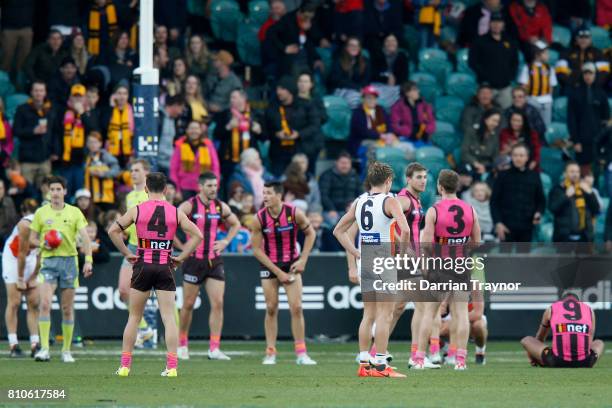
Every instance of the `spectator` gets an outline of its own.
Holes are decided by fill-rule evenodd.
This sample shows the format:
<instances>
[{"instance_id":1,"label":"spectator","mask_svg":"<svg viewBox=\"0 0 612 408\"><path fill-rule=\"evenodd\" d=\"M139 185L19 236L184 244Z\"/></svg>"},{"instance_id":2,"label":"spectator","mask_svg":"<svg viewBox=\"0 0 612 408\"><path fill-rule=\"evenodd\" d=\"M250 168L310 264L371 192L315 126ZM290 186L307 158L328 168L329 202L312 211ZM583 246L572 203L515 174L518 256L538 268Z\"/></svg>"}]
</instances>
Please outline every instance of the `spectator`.
<instances>
[{"instance_id":1,"label":"spectator","mask_svg":"<svg viewBox=\"0 0 612 408\"><path fill-rule=\"evenodd\" d=\"M262 66L267 77L271 79L276 77L279 68L278 66L276 45L268 35L268 31L287 13L286 6L282 0L274 0L270 2L270 12L269 17L260 28L258 34L258 38L261 44L261 48L260 50Z\"/></svg>"},{"instance_id":2,"label":"spectator","mask_svg":"<svg viewBox=\"0 0 612 408\"><path fill-rule=\"evenodd\" d=\"M549 126L552 121L552 115L553 95L554 89L558 84L554 69L548 64L549 60L549 54L547 44L539 40L533 44L533 49L534 61L530 64L524 66L517 81L526 88L529 96L527 101L537 108L546 125Z\"/></svg>"},{"instance_id":3,"label":"spectator","mask_svg":"<svg viewBox=\"0 0 612 408\"><path fill-rule=\"evenodd\" d=\"M559 184L554 185L549 194L549 208L554 217L554 223L553 242L592 242L594 238L594 218L600 211L599 203L590 185L581 179L580 166L575 162L566 162L564 180Z\"/></svg>"},{"instance_id":4,"label":"spectator","mask_svg":"<svg viewBox=\"0 0 612 408\"><path fill-rule=\"evenodd\" d=\"M501 116L498 110L494 109L489 109L483 114L478 127L472 129L465 133L461 148L461 156L463 162L472 166L477 174L482 175L486 172L492 169L494 160L498 153L499 149L499 127Z\"/></svg>"},{"instance_id":5,"label":"spectator","mask_svg":"<svg viewBox=\"0 0 612 408\"><path fill-rule=\"evenodd\" d=\"M88 85L86 92L86 100L88 105L90 117L94 118L100 129L102 128L101 114L101 110L98 104L100 97L98 88L94 85Z\"/></svg>"},{"instance_id":6,"label":"spectator","mask_svg":"<svg viewBox=\"0 0 612 408\"><path fill-rule=\"evenodd\" d=\"M3 170L8 168L11 157L13 153L14 145L13 132L9 121L5 114L5 107L3 99L0 96L0 179L7 180Z\"/></svg>"},{"instance_id":7,"label":"spectator","mask_svg":"<svg viewBox=\"0 0 612 408\"><path fill-rule=\"evenodd\" d=\"M461 195L461 198L473 207L477 215L481 230L481 236L484 241L494 241L493 230L493 223L490 206L491 190L487 183L479 181L471 185L471 187Z\"/></svg>"},{"instance_id":8,"label":"spectator","mask_svg":"<svg viewBox=\"0 0 612 408\"><path fill-rule=\"evenodd\" d=\"M119 175L120 171L119 163L116 157L102 148L102 137L99 132L93 131L87 136L87 145L88 153L85 163L84 187L91 192L94 204L104 211L116 207L116 203L114 189L114 178Z\"/></svg>"},{"instance_id":9,"label":"spectator","mask_svg":"<svg viewBox=\"0 0 612 408\"><path fill-rule=\"evenodd\" d=\"M34 197L39 195L39 192L35 190L31 184L29 184L21 172L21 165L17 160L11 159L6 170L6 178L9 180L5 183L8 187L8 195L12 197L16 205L16 209L26 199L30 197Z\"/></svg>"},{"instance_id":10,"label":"spectator","mask_svg":"<svg viewBox=\"0 0 612 408\"><path fill-rule=\"evenodd\" d=\"M185 99L191 113L191 117L198 122L206 123L210 122L210 118L202 92L201 82L198 76L191 74L186 78L184 86L185 92Z\"/></svg>"},{"instance_id":11,"label":"spectator","mask_svg":"<svg viewBox=\"0 0 612 408\"><path fill-rule=\"evenodd\" d=\"M293 156L292 163L296 163L298 166L297 168L302 177L306 180L309 191L305 198L308 205L308 211L322 212L320 192L317 180L312 174L308 172L309 164L309 160L307 156L301 152Z\"/></svg>"},{"instance_id":12,"label":"spectator","mask_svg":"<svg viewBox=\"0 0 612 408\"><path fill-rule=\"evenodd\" d=\"M167 48L154 48L153 66L159 70L161 77L165 77L169 75L169 64L170 60Z\"/></svg>"},{"instance_id":13,"label":"spectator","mask_svg":"<svg viewBox=\"0 0 612 408\"><path fill-rule=\"evenodd\" d=\"M131 47L130 49L129 38L129 33L126 31L122 31L112 38L113 50L108 54L109 67L111 74L111 83L116 84L122 81L127 81L131 78L133 70L136 68L137 62L137 55Z\"/></svg>"},{"instance_id":14,"label":"spectator","mask_svg":"<svg viewBox=\"0 0 612 408\"><path fill-rule=\"evenodd\" d=\"M102 125L106 128L107 148L108 152L119 160L120 165L124 167L133 155L133 145L134 119L132 106L128 103L129 93L128 84L120 83L115 88L113 93L110 98L110 105L103 114Z\"/></svg>"},{"instance_id":15,"label":"spectator","mask_svg":"<svg viewBox=\"0 0 612 408\"><path fill-rule=\"evenodd\" d=\"M326 224L331 227L335 226L339 219L347 210L355 198L361 194L362 190L361 183L358 174L352 167L352 159L349 153L341 152L336 160L333 168L327 170L321 174L319 181L319 185L323 210L323 216Z\"/></svg>"},{"instance_id":16,"label":"spectator","mask_svg":"<svg viewBox=\"0 0 612 408\"><path fill-rule=\"evenodd\" d=\"M320 212L309 212L307 214L309 222L315 231L316 235L315 241L313 245L312 252L317 253L321 252L323 248L323 242L322 244L323 236L324 232L322 226L323 222L323 218Z\"/></svg>"},{"instance_id":17,"label":"spectator","mask_svg":"<svg viewBox=\"0 0 612 408\"><path fill-rule=\"evenodd\" d=\"M578 31L575 38L573 46L568 50L562 54L556 65L556 73L560 82L564 87L566 93L570 93L572 87L579 85L582 81L582 69L584 64L589 63L595 64L599 82L601 84L607 83L610 71L610 65L601 51L593 46L590 29L585 28Z\"/></svg>"},{"instance_id":18,"label":"spectator","mask_svg":"<svg viewBox=\"0 0 612 408\"><path fill-rule=\"evenodd\" d=\"M277 77L288 74L293 75L304 70L322 69L322 62L315 48L316 46L310 36L310 32L312 25L312 20L315 14L316 4L309 2L304 2L297 11L291 12L285 15L267 31L266 38L269 39L274 61L276 61L276 67L267 67L266 72L274 75Z\"/></svg>"},{"instance_id":19,"label":"spectator","mask_svg":"<svg viewBox=\"0 0 612 408\"><path fill-rule=\"evenodd\" d=\"M240 216L243 206L243 199L245 195L244 189L239 183L235 182L229 187L229 191L227 195L227 202L233 212Z\"/></svg>"},{"instance_id":20,"label":"spectator","mask_svg":"<svg viewBox=\"0 0 612 408\"><path fill-rule=\"evenodd\" d=\"M262 208L263 200L263 187L265 182L273 179L273 175L266 170L263 165L258 152L254 148L250 148L243 151L240 156L240 165L235 170L229 181L229 185L236 183L242 187L245 193L254 195L254 204L256 209Z\"/></svg>"},{"instance_id":21,"label":"spectator","mask_svg":"<svg viewBox=\"0 0 612 408\"><path fill-rule=\"evenodd\" d=\"M94 0L89 11L88 18L87 32L88 36L88 51L90 55L97 56L105 53L110 47L111 43L111 38L119 31L117 12L112 0Z\"/></svg>"},{"instance_id":22,"label":"spectator","mask_svg":"<svg viewBox=\"0 0 612 408\"><path fill-rule=\"evenodd\" d=\"M570 28L574 32L580 28L591 24L591 19L592 13L590 1L560 0L549 1L550 11L556 23Z\"/></svg>"},{"instance_id":23,"label":"spectator","mask_svg":"<svg viewBox=\"0 0 612 408\"><path fill-rule=\"evenodd\" d=\"M467 134L477 127L481 119L484 112L491 109L497 109L498 105L493 101L493 92L491 88L488 84L484 83L480 85L480 86L475 96L469 104L464 107L461 118L461 128L463 134Z\"/></svg>"},{"instance_id":24,"label":"spectator","mask_svg":"<svg viewBox=\"0 0 612 408\"><path fill-rule=\"evenodd\" d=\"M441 30L443 23L443 12L448 2L445 0L414 0L413 4L417 9L415 13L416 17L416 24L420 33L420 48L436 47L438 39L440 38Z\"/></svg>"},{"instance_id":25,"label":"spectator","mask_svg":"<svg viewBox=\"0 0 612 408\"><path fill-rule=\"evenodd\" d=\"M505 110L503 120L502 127L506 127L509 121L511 114L515 112L519 112L524 114L528 120L529 127L537 133L539 137L540 145L547 145L545 137L546 127L539 111L533 106L527 103L527 97L526 90L520 86L514 88L512 92L512 106Z\"/></svg>"},{"instance_id":26,"label":"spectator","mask_svg":"<svg viewBox=\"0 0 612 408\"><path fill-rule=\"evenodd\" d=\"M51 173L51 161L57 158L53 153L53 140L52 131L54 127L55 113L52 109L51 103L47 100L46 84L41 81L34 81L31 86L31 97L28 102L18 107L14 117L13 128L14 137L19 143L17 158L21 164L22 174L30 184L34 184L36 188L40 188L43 178Z\"/></svg>"},{"instance_id":27,"label":"spectator","mask_svg":"<svg viewBox=\"0 0 612 408\"><path fill-rule=\"evenodd\" d=\"M87 3L91 3L94 1L89 1L85 2L81 0L55 0L47 2L48 12L46 17L47 27L59 31L64 36L70 35L74 27L78 27L82 26L84 22L83 15L83 6L87 7Z\"/></svg>"},{"instance_id":28,"label":"spectator","mask_svg":"<svg viewBox=\"0 0 612 408\"><path fill-rule=\"evenodd\" d=\"M168 78L163 81L163 85L166 91L167 95L172 95L184 94L185 89L185 82L187 78L188 74L188 68L185 61L182 57L178 57L172 61L172 75Z\"/></svg>"},{"instance_id":29,"label":"spectator","mask_svg":"<svg viewBox=\"0 0 612 408\"><path fill-rule=\"evenodd\" d=\"M182 31L186 26L187 20L187 0L178 0L170 2L163 0L155 0L154 5L154 19L157 24L163 25L169 29L170 42L174 44L179 44Z\"/></svg>"},{"instance_id":30,"label":"spectator","mask_svg":"<svg viewBox=\"0 0 612 408\"><path fill-rule=\"evenodd\" d=\"M168 28L164 25L156 24L154 32L154 49L161 49L165 51L167 56L169 60L173 60L181 56L181 52L178 48L169 45L168 36Z\"/></svg>"},{"instance_id":31,"label":"spectator","mask_svg":"<svg viewBox=\"0 0 612 408\"><path fill-rule=\"evenodd\" d=\"M177 207L178 207L183 200L181 194L177 191L176 186L172 181L168 180L166 186L166 190L165 195L166 201Z\"/></svg>"},{"instance_id":32,"label":"spectator","mask_svg":"<svg viewBox=\"0 0 612 408\"><path fill-rule=\"evenodd\" d=\"M263 23L258 32L258 40L263 44L266 39L268 30L282 18L287 12L286 7L283 0L271 0L269 3L269 16L267 20Z\"/></svg>"},{"instance_id":33,"label":"spectator","mask_svg":"<svg viewBox=\"0 0 612 408\"><path fill-rule=\"evenodd\" d=\"M476 40L479 36L483 36L489 32L491 16L495 13L501 13L503 17L508 33L513 37L513 22L506 8L502 7L501 0L483 0L478 3L472 5L467 8L460 23L457 42L460 47L470 47Z\"/></svg>"},{"instance_id":34,"label":"spectator","mask_svg":"<svg viewBox=\"0 0 612 408\"><path fill-rule=\"evenodd\" d=\"M188 45L185 51L185 58L191 74L196 75L201 81L205 79L212 63L211 55L206 43L200 35L195 34L190 37Z\"/></svg>"},{"instance_id":35,"label":"spectator","mask_svg":"<svg viewBox=\"0 0 612 408\"><path fill-rule=\"evenodd\" d=\"M539 173L531 169L527 166L529 159L529 148L524 144L520 143L513 146L511 152L512 164L510 169L500 172L494 182L490 205L492 218L498 238L503 242L532 242L534 226L540 223L541 217L546 208L545 197L543 188Z\"/></svg>"},{"instance_id":36,"label":"spectator","mask_svg":"<svg viewBox=\"0 0 612 408\"><path fill-rule=\"evenodd\" d=\"M63 36L58 30L51 30L48 35L46 42L36 46L28 56L24 65L24 70L29 81L32 82L38 79L46 82L50 80L52 75L55 74L61 63L67 55L67 51L62 48Z\"/></svg>"},{"instance_id":37,"label":"spectator","mask_svg":"<svg viewBox=\"0 0 612 408\"><path fill-rule=\"evenodd\" d=\"M77 75L84 76L87 70L88 65L90 57L85 44L85 39L83 34L79 30L76 33L72 35L70 42L69 55L75 62L77 69Z\"/></svg>"},{"instance_id":38,"label":"spectator","mask_svg":"<svg viewBox=\"0 0 612 408\"><path fill-rule=\"evenodd\" d=\"M436 131L436 122L432 107L420 97L420 92L418 86L415 82L409 81L402 84L402 94L400 99L391 107L391 130L401 138L406 138L417 147L424 144L428 144L430 136Z\"/></svg>"},{"instance_id":39,"label":"spectator","mask_svg":"<svg viewBox=\"0 0 612 408\"><path fill-rule=\"evenodd\" d=\"M509 12L513 20L518 32L518 38L524 47L532 44L537 40L542 40L549 44L552 42L552 19L546 5L537 0L518 0L509 5Z\"/></svg>"},{"instance_id":40,"label":"spectator","mask_svg":"<svg viewBox=\"0 0 612 408\"><path fill-rule=\"evenodd\" d=\"M75 204L81 211L86 219L93 221L97 220L100 214L99 208L98 210L93 203L91 193L88 189L78 189L75 194Z\"/></svg>"},{"instance_id":41,"label":"spectator","mask_svg":"<svg viewBox=\"0 0 612 408\"><path fill-rule=\"evenodd\" d=\"M593 63L587 63L582 66L583 76L583 81L581 85L573 89L568 99L567 114L567 120L570 139L573 143L576 154L576 160L580 166L583 175L591 174L591 166L595 159L595 151L596 143L605 124L610 118L610 110L606 94L595 82L596 68Z\"/></svg>"},{"instance_id":42,"label":"spectator","mask_svg":"<svg viewBox=\"0 0 612 408\"><path fill-rule=\"evenodd\" d=\"M14 202L6 193L6 186L4 181L0 179L0 245L4 246L4 242L9 236L14 226L18 221L18 214Z\"/></svg>"},{"instance_id":43,"label":"spectator","mask_svg":"<svg viewBox=\"0 0 612 408\"><path fill-rule=\"evenodd\" d=\"M283 184L284 188L284 193L283 200L295 206L305 212L308 212L308 203L306 199L310 192L306 178L304 174L301 170L300 164L292 161L287 167L284 174L284 180Z\"/></svg>"},{"instance_id":44,"label":"spectator","mask_svg":"<svg viewBox=\"0 0 612 408\"><path fill-rule=\"evenodd\" d=\"M8 0L3 2L2 7L2 11L0 24L2 28L1 39L3 53L2 58L1 69L7 73L20 72L32 45L35 6L36 0Z\"/></svg>"},{"instance_id":45,"label":"spectator","mask_svg":"<svg viewBox=\"0 0 612 408\"><path fill-rule=\"evenodd\" d=\"M269 155L271 162L271 171L275 176L280 177L291 160L294 153L310 151L306 146L315 142L319 128L320 121L317 110L308 102L296 96L296 86L293 78L286 77L280 79L276 87L278 102L270 104L265 114L265 132L270 141Z\"/></svg>"},{"instance_id":46,"label":"spectator","mask_svg":"<svg viewBox=\"0 0 612 408\"><path fill-rule=\"evenodd\" d=\"M401 2L388 0L365 0L365 10L364 14L365 36L364 43L366 48L371 52L383 48L383 40L390 34L394 34L396 38L401 38L403 34L403 27L402 23L403 17L403 10Z\"/></svg>"},{"instance_id":47,"label":"spectator","mask_svg":"<svg viewBox=\"0 0 612 408\"><path fill-rule=\"evenodd\" d=\"M596 0L596 16L595 20L597 25L603 27L610 27L612 24L612 0Z\"/></svg>"},{"instance_id":48,"label":"spectator","mask_svg":"<svg viewBox=\"0 0 612 408\"><path fill-rule=\"evenodd\" d=\"M398 86L409 77L409 63L407 55L403 52L399 50L399 45L397 37L393 34L390 34L385 37L382 50L377 50L373 52L372 71L373 81L382 83L391 86Z\"/></svg>"},{"instance_id":49,"label":"spectator","mask_svg":"<svg viewBox=\"0 0 612 408\"><path fill-rule=\"evenodd\" d=\"M335 2L333 17L333 24L335 31L334 36L337 43L341 44L346 42L349 37L353 37L363 40L364 22L364 0L339 0Z\"/></svg>"},{"instance_id":50,"label":"spectator","mask_svg":"<svg viewBox=\"0 0 612 408\"><path fill-rule=\"evenodd\" d=\"M100 240L108 248L112 248L114 245L109 237L107 232L110 226L116 222L120 218L121 214L118 210L110 210L106 212L100 214L102 230L101 234L99 234Z\"/></svg>"},{"instance_id":51,"label":"spectator","mask_svg":"<svg viewBox=\"0 0 612 408\"><path fill-rule=\"evenodd\" d=\"M86 97L86 89L82 84L77 84L72 86L68 103L65 110L56 122L56 127L54 131L57 148L56 153L59 158L57 164L60 175L66 179L67 183L68 196L70 197L77 190L82 188L84 181L83 176L85 157L85 140L87 135L94 130L99 130L99 125L95 116L91 115Z\"/></svg>"},{"instance_id":52,"label":"spectator","mask_svg":"<svg viewBox=\"0 0 612 408\"><path fill-rule=\"evenodd\" d=\"M234 172L241 159L241 153L248 148L253 148L257 146L257 139L261 138L262 134L262 127L258 119L252 110L247 100L247 95L245 91L240 89L232 90L230 97L230 107L218 114L216 119L217 125L214 132L214 139L220 143L219 154L220 152L222 181L226 182Z\"/></svg>"},{"instance_id":53,"label":"spectator","mask_svg":"<svg viewBox=\"0 0 612 408\"><path fill-rule=\"evenodd\" d=\"M161 108L159 114L160 118L159 127L159 143L157 161L157 165L161 172L168 174L175 141L182 133L176 122L185 108L185 101L181 95L167 97L165 106Z\"/></svg>"},{"instance_id":54,"label":"spectator","mask_svg":"<svg viewBox=\"0 0 612 408\"><path fill-rule=\"evenodd\" d=\"M345 96L353 109L358 104L358 99L357 92L370 82L371 71L369 59L365 57L362 51L361 42L356 37L351 37L347 41L341 51L334 60L332 64L331 71L328 78L328 88L335 89L338 96ZM352 93L346 91L353 91Z\"/></svg>"},{"instance_id":55,"label":"spectator","mask_svg":"<svg viewBox=\"0 0 612 408\"><path fill-rule=\"evenodd\" d=\"M213 64L214 68L208 75L206 83L206 93L210 111L216 113L229 108L229 104L230 94L233 90L242 88L242 84L240 80L232 70L231 66L234 62L233 56L225 50L221 50L215 56Z\"/></svg>"},{"instance_id":56,"label":"spectator","mask_svg":"<svg viewBox=\"0 0 612 408\"><path fill-rule=\"evenodd\" d=\"M106 244L106 242L100 239L98 235L98 227L95 220L89 220L86 229L90 240L91 250L93 261L97 265L103 263L107 263L110 259L110 253L109 248ZM85 258L84 248L80 242L77 242L79 265L83 265Z\"/></svg>"},{"instance_id":57,"label":"spectator","mask_svg":"<svg viewBox=\"0 0 612 408\"><path fill-rule=\"evenodd\" d=\"M70 95L71 86L80 83L80 79L78 75L78 70L75 62L73 58L67 55L61 63L58 73L54 75L48 83L48 96L51 101L56 107L65 106Z\"/></svg>"},{"instance_id":58,"label":"spectator","mask_svg":"<svg viewBox=\"0 0 612 408\"><path fill-rule=\"evenodd\" d=\"M500 134L500 139L499 143L500 147L499 151L500 155L510 155L513 148L518 144L524 144L528 147L529 153L529 159L527 167L532 170L539 170L540 162L540 151L541 147L538 135L535 131L530 128L527 118L522 112L515 112L510 115L509 127L503 129Z\"/></svg>"},{"instance_id":59,"label":"spectator","mask_svg":"<svg viewBox=\"0 0 612 408\"><path fill-rule=\"evenodd\" d=\"M516 78L518 66L518 49L512 39L504 32L505 28L505 24L503 16L499 13L493 13L490 19L490 28L489 33L482 36L475 40L473 45L469 52L469 65L475 72L479 83L487 82L494 91L494 96L497 103L504 109L511 105L511 84Z\"/></svg>"},{"instance_id":60,"label":"spectator","mask_svg":"<svg viewBox=\"0 0 612 408\"><path fill-rule=\"evenodd\" d=\"M324 136L321 130L321 126L328 120L327 112L322 99L320 96L314 93L314 79L310 73L305 72L300 74L297 81L297 96L302 100L310 102L310 107L315 111L317 116L319 119L319 123L315 131L315 135L312 140L312 143L305 144L302 146L302 150L308 157L309 162L313 167L309 170L314 171L314 167L321 151L324 147Z\"/></svg>"},{"instance_id":61,"label":"spectator","mask_svg":"<svg viewBox=\"0 0 612 408\"><path fill-rule=\"evenodd\" d=\"M213 142L206 137L207 133L207 126L196 121L191 121L187 128L186 135L177 140L171 160L170 167L170 178L175 184L182 197L186 200L196 195L199 191L198 182L199 176L205 172L213 172L219 180L220 174L220 165L218 156Z\"/></svg>"}]
</instances>

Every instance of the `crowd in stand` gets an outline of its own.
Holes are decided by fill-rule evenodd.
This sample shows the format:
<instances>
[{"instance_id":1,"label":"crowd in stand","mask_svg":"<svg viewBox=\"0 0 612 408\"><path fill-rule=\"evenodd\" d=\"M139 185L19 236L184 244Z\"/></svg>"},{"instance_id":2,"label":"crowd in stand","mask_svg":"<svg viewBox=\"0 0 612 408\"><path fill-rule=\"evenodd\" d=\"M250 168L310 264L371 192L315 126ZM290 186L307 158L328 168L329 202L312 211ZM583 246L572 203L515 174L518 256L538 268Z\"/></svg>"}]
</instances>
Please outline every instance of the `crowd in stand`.
<instances>
[{"instance_id":1,"label":"crowd in stand","mask_svg":"<svg viewBox=\"0 0 612 408\"><path fill-rule=\"evenodd\" d=\"M155 0L154 65L160 72L158 169L169 176L168 199L176 204L198 193L198 175L212 170L220 180L221 196L239 216L244 228L228 250L249 252L249 225L262 202L262 183L275 178L284 180L285 199L304 210L317 230L316 250L335 251L339 248L330 231L355 198L363 191L363 169L385 149L399 155L403 167L415 159L434 164L427 152L443 152L442 165L456 169L461 176L464 198L477 208L485 239L507 241L547 240L588 242L600 238L612 244L612 228L600 228L612 189L612 140L609 136L612 47L607 29L612 25L612 0L250 0ZM124 196L131 189L128 164L136 156L134 118L131 100L133 72L138 65L138 0L6 0L1 3L0 158L0 241L7 237L18 218L17 209L27 196L45 200L44 178L54 172L68 179L68 196L85 214L102 253L107 254L109 244L102 231L125 209ZM254 38L230 39L214 25L220 18L222 31L238 30L218 16L233 11L240 16L236 24L256 27ZM474 86L453 94L450 74L463 73ZM453 102L460 108L452 120L441 115ZM441 58L428 74L427 58ZM263 18L254 14L262 8L269 14ZM254 63L244 53L256 51Z\"/></svg>"}]
</instances>

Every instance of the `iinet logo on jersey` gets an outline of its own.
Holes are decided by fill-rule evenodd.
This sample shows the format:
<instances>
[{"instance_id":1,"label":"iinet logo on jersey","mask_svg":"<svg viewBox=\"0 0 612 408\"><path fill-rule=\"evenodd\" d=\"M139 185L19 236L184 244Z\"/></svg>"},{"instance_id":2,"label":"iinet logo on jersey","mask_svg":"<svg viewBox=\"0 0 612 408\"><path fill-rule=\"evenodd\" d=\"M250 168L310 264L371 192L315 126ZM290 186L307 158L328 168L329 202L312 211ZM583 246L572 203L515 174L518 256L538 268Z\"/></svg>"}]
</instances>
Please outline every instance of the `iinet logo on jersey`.
<instances>
[{"instance_id":1,"label":"iinet logo on jersey","mask_svg":"<svg viewBox=\"0 0 612 408\"><path fill-rule=\"evenodd\" d=\"M303 286L302 307L305 310L323 310L327 307L338 310L347 309L363 309L363 304L360 299L360 286L332 286L326 292L324 286ZM265 297L261 286L255 287L255 310L266 310ZM289 305L286 293L283 287L279 287L279 310L289 310Z\"/></svg>"},{"instance_id":2,"label":"iinet logo on jersey","mask_svg":"<svg viewBox=\"0 0 612 408\"><path fill-rule=\"evenodd\" d=\"M562 324L556 324L556 331L559 333L577 333L588 334L589 332L589 326L586 324L560 323Z\"/></svg>"}]
</instances>

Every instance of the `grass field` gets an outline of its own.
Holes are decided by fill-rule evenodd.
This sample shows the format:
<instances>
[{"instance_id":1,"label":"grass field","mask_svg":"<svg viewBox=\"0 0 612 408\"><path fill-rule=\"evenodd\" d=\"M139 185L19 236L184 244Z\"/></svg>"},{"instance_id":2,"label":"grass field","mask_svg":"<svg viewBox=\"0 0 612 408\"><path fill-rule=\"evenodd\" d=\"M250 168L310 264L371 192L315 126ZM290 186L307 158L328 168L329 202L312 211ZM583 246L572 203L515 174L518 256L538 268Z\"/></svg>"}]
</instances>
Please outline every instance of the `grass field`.
<instances>
[{"instance_id":1,"label":"grass field","mask_svg":"<svg viewBox=\"0 0 612 408\"><path fill-rule=\"evenodd\" d=\"M295 366L291 343L280 343L277 366L261 366L261 359L264 346L262 342L223 342L222 347L232 358L231 362L208 361L205 356L207 343L191 343L191 360L179 362L179 378L160 378L165 361L163 349L135 353L131 377L118 379L114 374L119 362L120 346L118 342L98 342L73 353L77 361L74 365L60 363L58 349L54 348L51 363L37 363L29 359L12 360L3 355L0 359L0 406L7 405L6 388L66 388L69 398L60 405L113 406L145 406L288 407L568 407L612 407L612 353L607 353L593 369L547 369L530 367L518 343L498 342L488 344L487 366L477 366L472 363L466 372L456 372L448 367L438 370L409 372L406 368L409 344L393 342L391 349L395 354L394 366L409 376L404 379L357 378L355 359L356 344L310 344L309 354L319 362L318 366ZM6 350L6 343L0 343L1 350ZM52 405L47 401L36 405ZM470 364L474 357L470 349Z\"/></svg>"}]
</instances>

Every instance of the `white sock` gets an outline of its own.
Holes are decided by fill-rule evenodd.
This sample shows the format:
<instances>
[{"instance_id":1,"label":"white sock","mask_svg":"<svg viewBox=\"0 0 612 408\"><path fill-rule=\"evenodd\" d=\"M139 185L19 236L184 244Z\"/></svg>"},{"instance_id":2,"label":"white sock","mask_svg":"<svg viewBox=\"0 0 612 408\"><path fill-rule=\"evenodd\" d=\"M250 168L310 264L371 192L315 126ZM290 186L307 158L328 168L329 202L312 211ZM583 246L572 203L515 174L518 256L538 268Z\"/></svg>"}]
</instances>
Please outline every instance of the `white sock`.
<instances>
[{"instance_id":1,"label":"white sock","mask_svg":"<svg viewBox=\"0 0 612 408\"><path fill-rule=\"evenodd\" d=\"M8 339L10 346L16 345L18 344L18 340L17 335L16 333L9 333L8 335Z\"/></svg>"},{"instance_id":2,"label":"white sock","mask_svg":"<svg viewBox=\"0 0 612 408\"><path fill-rule=\"evenodd\" d=\"M39 335L31 335L30 338L30 343L33 344L40 343L40 340Z\"/></svg>"},{"instance_id":3,"label":"white sock","mask_svg":"<svg viewBox=\"0 0 612 408\"><path fill-rule=\"evenodd\" d=\"M387 356L386 354L376 353L376 355L374 359L376 365L386 364L387 363L386 356Z\"/></svg>"},{"instance_id":4,"label":"white sock","mask_svg":"<svg viewBox=\"0 0 612 408\"><path fill-rule=\"evenodd\" d=\"M476 352L476 354L484 354L486 350L486 345L482 346L484 347L480 347L476 346L475 348Z\"/></svg>"},{"instance_id":5,"label":"white sock","mask_svg":"<svg viewBox=\"0 0 612 408\"><path fill-rule=\"evenodd\" d=\"M362 362L369 362L369 361L371 357L368 351L360 351L359 356L359 360Z\"/></svg>"}]
</instances>

